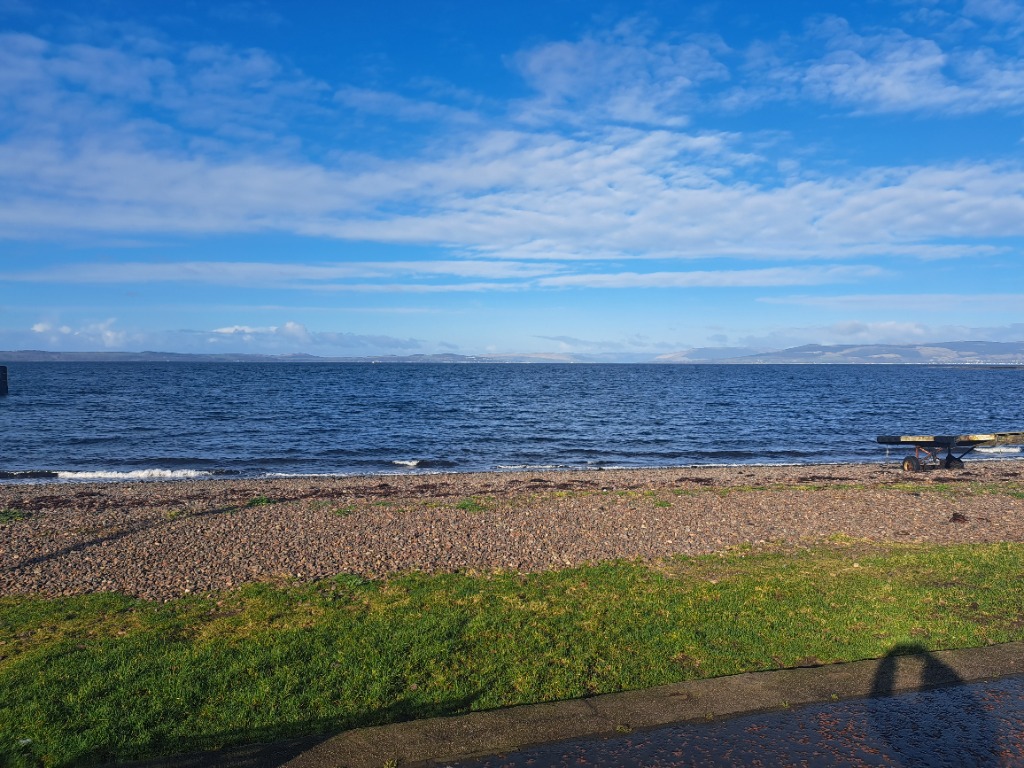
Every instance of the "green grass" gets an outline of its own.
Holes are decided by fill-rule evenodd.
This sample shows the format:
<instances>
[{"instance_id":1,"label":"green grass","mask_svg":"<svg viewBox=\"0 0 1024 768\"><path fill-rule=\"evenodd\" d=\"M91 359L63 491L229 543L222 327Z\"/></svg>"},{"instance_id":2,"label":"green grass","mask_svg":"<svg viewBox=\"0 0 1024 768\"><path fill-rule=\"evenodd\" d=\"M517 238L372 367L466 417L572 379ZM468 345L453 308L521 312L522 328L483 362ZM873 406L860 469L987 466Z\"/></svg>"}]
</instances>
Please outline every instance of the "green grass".
<instances>
[{"instance_id":1,"label":"green grass","mask_svg":"<svg viewBox=\"0 0 1024 768\"><path fill-rule=\"evenodd\" d=\"M3 525L23 520L28 518L29 514L22 510L15 508L0 508L0 525Z\"/></svg>"},{"instance_id":2,"label":"green grass","mask_svg":"<svg viewBox=\"0 0 1024 768\"><path fill-rule=\"evenodd\" d=\"M259 495L254 497L246 503L246 507L254 507L270 505L276 502L274 500L263 495Z\"/></svg>"},{"instance_id":3,"label":"green grass","mask_svg":"<svg viewBox=\"0 0 1024 768\"><path fill-rule=\"evenodd\" d=\"M697 558L676 558L651 565L623 562L539 574L409 575L377 583L345 576L305 585L250 585L234 591L156 604L110 594L55 599L0 597L0 764L60 766L124 760L518 704L562 699L741 672L882 656L897 645L911 643L934 650L1024 639L1024 608L1018 587L1024 580L1024 544L881 547L844 539L816 549L745 550Z\"/></svg>"},{"instance_id":4,"label":"green grass","mask_svg":"<svg viewBox=\"0 0 1024 768\"><path fill-rule=\"evenodd\" d=\"M887 487L891 489L913 494L962 495L1001 495L1019 498L1024 497L1024 483L1012 482L987 483L973 481L959 482L906 482L894 483Z\"/></svg>"},{"instance_id":5,"label":"green grass","mask_svg":"<svg viewBox=\"0 0 1024 768\"><path fill-rule=\"evenodd\" d=\"M465 498L456 505L456 508L460 510L472 512L481 512L486 510L486 506L477 499L473 498Z\"/></svg>"}]
</instances>

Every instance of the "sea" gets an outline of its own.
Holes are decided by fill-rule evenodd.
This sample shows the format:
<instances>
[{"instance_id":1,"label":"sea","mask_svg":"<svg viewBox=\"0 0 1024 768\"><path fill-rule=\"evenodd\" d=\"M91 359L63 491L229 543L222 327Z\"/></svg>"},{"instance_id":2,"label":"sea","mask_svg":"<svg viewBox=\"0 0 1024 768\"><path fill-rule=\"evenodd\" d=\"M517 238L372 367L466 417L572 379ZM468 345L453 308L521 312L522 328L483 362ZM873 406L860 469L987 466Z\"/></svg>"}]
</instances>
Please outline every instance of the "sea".
<instances>
[{"instance_id":1,"label":"sea","mask_svg":"<svg viewBox=\"0 0 1024 768\"><path fill-rule=\"evenodd\" d=\"M897 461L901 457L875 442L881 434L953 434L1024 430L1024 368L892 365L419 364L396 363L191 363L64 362L60 363L8 363L9 394L0 398L0 483L536 470L573 470L710 465L767 465ZM980 459L1021 458L1019 447L1004 447L971 455Z\"/></svg>"}]
</instances>

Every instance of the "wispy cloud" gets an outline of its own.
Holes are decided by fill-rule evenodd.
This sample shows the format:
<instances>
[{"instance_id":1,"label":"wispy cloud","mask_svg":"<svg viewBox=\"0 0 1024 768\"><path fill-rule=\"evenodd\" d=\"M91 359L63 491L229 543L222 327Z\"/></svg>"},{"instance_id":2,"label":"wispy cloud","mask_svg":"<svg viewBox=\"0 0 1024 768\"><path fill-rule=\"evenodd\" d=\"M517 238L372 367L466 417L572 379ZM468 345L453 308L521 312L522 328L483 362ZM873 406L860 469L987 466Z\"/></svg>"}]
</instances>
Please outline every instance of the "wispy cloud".
<instances>
[{"instance_id":1,"label":"wispy cloud","mask_svg":"<svg viewBox=\"0 0 1024 768\"><path fill-rule=\"evenodd\" d=\"M697 136L612 130L583 140L536 134L492 133L438 158L376 162L374 167L351 171L305 162L266 162L262 157L226 162L91 145L69 150L57 142L24 138L0 147L0 183L7 199L0 211L0 235L10 238L51 238L86 233L180 234L275 232L389 243L431 244L496 257L561 258L565 253L590 258L750 256L835 258L854 253L905 252L912 249L974 247L981 238L1024 236L1024 170L1010 165L962 164L946 167L871 169L844 177L772 179L758 183L728 179L729 157L721 152L709 160L692 152L709 146ZM711 145L728 146L729 140L719 135Z\"/></svg>"},{"instance_id":2,"label":"wispy cloud","mask_svg":"<svg viewBox=\"0 0 1024 768\"><path fill-rule=\"evenodd\" d=\"M875 266L809 265L752 269L601 273L574 273L575 264L554 265L534 263L492 262L423 262L358 263L324 266L258 263L196 262L155 264L139 263L89 264L64 268L58 276L48 270L6 271L0 277L11 282L34 282L80 284L144 284L156 282L171 282L305 290L426 293L524 290L530 287L553 288L676 288L709 287L760 287L794 285L818 285L861 281L884 274L884 270ZM372 279L391 279L402 276L424 279L443 276L506 278L504 282L413 283L367 282Z\"/></svg>"},{"instance_id":3,"label":"wispy cloud","mask_svg":"<svg viewBox=\"0 0 1024 768\"><path fill-rule=\"evenodd\" d=\"M845 255L973 246L976 239L1024 235L1024 175L1019 166L982 164L866 169L822 179L817 172L776 174L765 146L740 133L653 129L672 120L623 106L636 120L615 117L625 93L659 111L678 107L727 74L715 56L726 49L704 41L663 42L641 27L625 24L610 32L532 47L516 57L515 66L540 92L540 102L588 115L586 127L569 135L545 125L480 126L470 134L453 127L450 140L418 147L405 160L350 154L314 160L289 143L292 125L301 115L334 119L332 94L350 106L386 111L398 118L458 121L462 113L439 103L349 86L334 89L282 64L265 51L200 45L176 52L157 40L112 48L55 44L27 35L6 35L0 88L10 137L0 148L0 183L7 201L0 211L0 236L51 238L85 233L184 234L271 232L393 243L432 244L500 258L546 248L558 258L705 257L721 256L841 258ZM798 87L802 94L868 109L973 106L1024 98L1024 68L1009 59L991 62L980 48L958 59L963 82L950 80L948 56L935 43L892 31L859 36L841 19L828 19L815 29L828 51L817 61L780 64L760 77ZM141 119L129 105L157 110L166 120Z\"/></svg>"},{"instance_id":4,"label":"wispy cloud","mask_svg":"<svg viewBox=\"0 0 1024 768\"><path fill-rule=\"evenodd\" d=\"M908 325L869 293L825 299L811 288L882 280L906 308L945 299L968 312L1014 311L1015 293L960 298L931 272L921 296L893 285L929 261L953 274L956 261L986 268L1015 259L1024 235L1024 160L971 146L899 162L899 141L875 154L855 130L884 123L941 138L946 122L921 128L914 122L998 119L1005 135L1024 106L1023 7L1009 0L969 0L964 4L903 5L874 26L826 15L810 18L800 33L739 42L638 18L591 26L575 36L536 37L503 60L514 86L485 93L416 72L349 82L306 73L284 53L222 42L182 40L145 27L28 25L33 33L0 33L0 240L52 255L44 269L29 259L0 265L0 278L25 292L49 285L146 285L168 294L198 285L274 289L283 308L297 296L339 306L338 312L374 311L385 294L400 294L418 311L446 306L442 294L494 293L495 305L522 291L573 303L592 290L765 289L759 307L822 306L854 313L886 311L885 324L817 326L822 338L910 335L946 326ZM301 315L284 309L273 322L259 312L210 322L218 331L189 331L190 344L358 344L358 338L299 329ZM104 319L120 311L104 309L77 323L30 317L36 337L101 345L158 342ZM264 2L226 4L214 14L250 14L259 24L287 24ZM249 250L231 235L279 237L281 251ZM551 343L585 343L586 325L551 331ZM416 348L400 329L371 343ZM777 297L785 286L806 287L807 297ZM791 106L812 119L786 120ZM859 152L843 152L844 141L858 141Z\"/></svg>"},{"instance_id":5,"label":"wispy cloud","mask_svg":"<svg viewBox=\"0 0 1024 768\"><path fill-rule=\"evenodd\" d=\"M127 36L112 44L60 43L25 34L0 33L0 103L10 108L3 119L5 126L37 138L48 137L74 146L78 141L125 146L159 145L161 149L196 150L215 156L259 147L278 156L298 139L288 137L293 121L321 114L331 89L259 49L238 50L222 45L171 46L157 37Z\"/></svg>"},{"instance_id":6,"label":"wispy cloud","mask_svg":"<svg viewBox=\"0 0 1024 768\"><path fill-rule=\"evenodd\" d=\"M783 267L763 269L677 272L570 275L546 278L538 281L541 285L555 287L626 288L760 287L794 285L816 285L856 281L884 274L878 267L804 266L799 268Z\"/></svg>"},{"instance_id":7,"label":"wispy cloud","mask_svg":"<svg viewBox=\"0 0 1024 768\"><path fill-rule=\"evenodd\" d=\"M143 335L117 328L117 318L109 318L103 321L89 323L75 327L68 324L56 324L44 321L33 324L30 335L25 333L24 337L41 341L56 349L88 349L99 348L117 350L142 341ZM28 344L34 347L39 345Z\"/></svg>"},{"instance_id":8,"label":"wispy cloud","mask_svg":"<svg viewBox=\"0 0 1024 768\"><path fill-rule=\"evenodd\" d=\"M644 352L653 354L673 349L678 346L663 340L654 339L642 334L633 334L617 339L584 339L566 335L554 336L539 335L534 338L546 341L555 342L558 346L558 351L601 355L606 354L632 352Z\"/></svg>"},{"instance_id":9,"label":"wispy cloud","mask_svg":"<svg viewBox=\"0 0 1024 768\"><path fill-rule=\"evenodd\" d=\"M131 349L171 349L200 353L213 353L221 351L279 354L299 350L322 355L350 355L368 354L381 350L402 354L420 351L423 347L422 340L375 334L311 330L301 323L287 320L279 325L256 327L243 324L232 325L209 330L188 330L149 332L124 330L116 317L79 325L38 322L27 332L5 332L4 337L17 340L16 346L35 348L45 346L50 349L68 351L98 349L118 350Z\"/></svg>"},{"instance_id":10,"label":"wispy cloud","mask_svg":"<svg viewBox=\"0 0 1024 768\"><path fill-rule=\"evenodd\" d=\"M995 326L976 326L953 323L918 321L846 321L825 325L788 326L774 329L768 333L738 334L731 338L738 345L764 348L779 349L811 343L824 344L914 344L960 340L991 341L1020 341L1024 332L1024 323Z\"/></svg>"},{"instance_id":11,"label":"wispy cloud","mask_svg":"<svg viewBox=\"0 0 1024 768\"><path fill-rule=\"evenodd\" d=\"M270 4L264 0L242 0L234 2L219 3L210 7L208 12L212 17L236 23L258 24L273 27L277 27L285 23L285 18L273 9Z\"/></svg>"},{"instance_id":12,"label":"wispy cloud","mask_svg":"<svg viewBox=\"0 0 1024 768\"><path fill-rule=\"evenodd\" d=\"M862 294L821 296L805 295L778 297L762 297L757 300L762 303L860 311L867 310L878 311L898 309L902 311L927 312L938 312L1018 309L1024 305L1024 293L942 294L923 293L919 294Z\"/></svg>"},{"instance_id":13,"label":"wispy cloud","mask_svg":"<svg viewBox=\"0 0 1024 768\"><path fill-rule=\"evenodd\" d=\"M963 11L968 18L982 19L999 25L1004 33L1009 36L1019 35L1024 29L1024 5L1014 0L965 0Z\"/></svg>"},{"instance_id":14,"label":"wispy cloud","mask_svg":"<svg viewBox=\"0 0 1024 768\"><path fill-rule=\"evenodd\" d=\"M58 274L51 270L8 270L0 273L1 278L15 282L34 282L78 284L142 284L160 282L200 283L213 285L258 286L285 288L305 288L328 287L340 280L362 280L406 276L429 278L439 276L472 278L477 277L524 279L560 272L562 268L557 265L534 262L522 263L503 261L437 261L356 262L316 265L256 262L181 262L159 263L133 262L78 264L62 268Z\"/></svg>"},{"instance_id":15,"label":"wispy cloud","mask_svg":"<svg viewBox=\"0 0 1024 768\"><path fill-rule=\"evenodd\" d=\"M473 111L426 99L416 99L393 92L369 89L346 85L339 89L334 97L338 103L357 111L364 113L373 114L408 122L435 121L462 123L481 123L481 116Z\"/></svg>"},{"instance_id":16,"label":"wispy cloud","mask_svg":"<svg viewBox=\"0 0 1024 768\"><path fill-rule=\"evenodd\" d=\"M208 332L189 332L212 346L241 342L251 348L257 348L262 351L275 351L299 348L309 350L321 349L364 352L369 349L386 349L394 351L412 351L421 349L422 341L411 338L402 339L383 335L372 335L336 332L311 331L302 323L287 321L278 326L256 327L236 325L219 328Z\"/></svg>"},{"instance_id":17,"label":"wispy cloud","mask_svg":"<svg viewBox=\"0 0 1024 768\"><path fill-rule=\"evenodd\" d=\"M992 30L1005 34L1004 20L1023 18L1017 4L987 1L967 4L966 16L992 23L965 40L962 33L977 26L966 18L943 17L947 27L957 25L959 33L950 44L948 30L933 30L933 36L892 28L859 33L845 19L830 15L809 25L803 44L813 46L814 56L802 49L798 54L785 45L771 42L751 46L745 78L719 97L721 104L737 110L772 101L814 100L861 113L903 113L910 112L967 114L1002 109L1020 110L1024 105L1024 69L1017 50L992 47Z\"/></svg>"},{"instance_id":18,"label":"wispy cloud","mask_svg":"<svg viewBox=\"0 0 1024 768\"><path fill-rule=\"evenodd\" d=\"M577 41L562 41L545 43L520 52L513 59L513 66L538 93L537 98L523 104L520 118L532 122L560 120L581 124L596 120L627 124L682 126L689 122L687 112L699 104L697 89L707 81L728 80L728 70L716 56L727 49L724 43L707 39L674 41L653 38L648 24L635 19L620 23L611 30L589 34Z\"/></svg>"}]
</instances>

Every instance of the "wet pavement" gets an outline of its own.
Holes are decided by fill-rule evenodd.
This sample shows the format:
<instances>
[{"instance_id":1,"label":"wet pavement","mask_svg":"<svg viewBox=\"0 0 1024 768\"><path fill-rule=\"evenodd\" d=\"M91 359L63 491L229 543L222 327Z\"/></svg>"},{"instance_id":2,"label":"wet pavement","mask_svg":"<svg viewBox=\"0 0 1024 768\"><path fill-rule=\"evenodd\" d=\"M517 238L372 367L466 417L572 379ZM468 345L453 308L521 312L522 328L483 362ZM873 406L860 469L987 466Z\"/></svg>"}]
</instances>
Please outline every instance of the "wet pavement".
<instances>
[{"instance_id":1,"label":"wet pavement","mask_svg":"<svg viewBox=\"0 0 1024 768\"><path fill-rule=\"evenodd\" d=\"M571 740L482 759L449 763L452 768L538 768L562 766L597 766L607 768L663 768L674 766L924 766L940 768L959 766L1024 766L1024 675L890 696L888 688L892 674L883 663L874 679L873 697L811 705L794 710L743 716L718 722L682 724L606 738ZM925 675L940 676L946 669L925 670ZM933 659L928 663L942 665Z\"/></svg>"}]
</instances>

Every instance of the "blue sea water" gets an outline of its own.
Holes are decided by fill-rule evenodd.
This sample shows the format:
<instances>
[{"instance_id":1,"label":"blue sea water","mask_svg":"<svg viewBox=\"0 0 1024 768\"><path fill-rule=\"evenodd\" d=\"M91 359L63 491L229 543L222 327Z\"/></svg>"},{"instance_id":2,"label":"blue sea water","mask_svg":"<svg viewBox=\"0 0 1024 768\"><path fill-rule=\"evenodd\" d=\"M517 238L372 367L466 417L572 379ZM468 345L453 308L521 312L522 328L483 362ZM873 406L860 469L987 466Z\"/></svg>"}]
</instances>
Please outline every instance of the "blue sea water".
<instances>
[{"instance_id":1,"label":"blue sea water","mask_svg":"<svg viewBox=\"0 0 1024 768\"><path fill-rule=\"evenodd\" d=\"M0 398L0 481L283 475L677 466L723 464L775 464L885 461L886 449L874 441L879 434L949 434L1024 430L1024 369L914 366L371 364L175 363L8 363L10 394Z\"/></svg>"}]
</instances>

